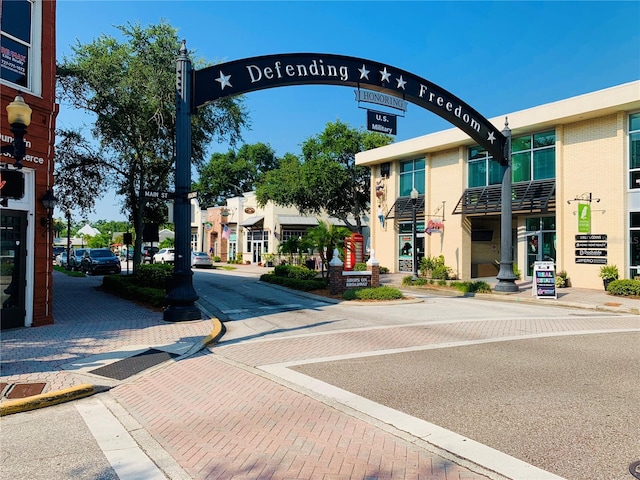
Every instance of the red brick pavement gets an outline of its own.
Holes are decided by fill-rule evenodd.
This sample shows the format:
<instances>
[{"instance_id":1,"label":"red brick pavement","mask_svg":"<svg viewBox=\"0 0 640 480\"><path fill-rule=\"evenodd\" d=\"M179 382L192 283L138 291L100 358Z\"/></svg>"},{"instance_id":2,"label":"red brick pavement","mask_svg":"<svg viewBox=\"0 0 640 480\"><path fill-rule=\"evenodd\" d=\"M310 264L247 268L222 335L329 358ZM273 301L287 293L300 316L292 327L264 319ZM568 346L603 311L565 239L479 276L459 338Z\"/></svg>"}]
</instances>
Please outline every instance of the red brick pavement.
<instances>
[{"instance_id":1,"label":"red brick pavement","mask_svg":"<svg viewBox=\"0 0 640 480\"><path fill-rule=\"evenodd\" d=\"M134 383L117 386L111 393L178 462L195 479L270 479L275 480L298 479L387 479L478 480L487 478L448 461L365 421L339 411L314 399L209 354L189 358L157 371ZM180 388L175 387L179 377Z\"/></svg>"}]
</instances>

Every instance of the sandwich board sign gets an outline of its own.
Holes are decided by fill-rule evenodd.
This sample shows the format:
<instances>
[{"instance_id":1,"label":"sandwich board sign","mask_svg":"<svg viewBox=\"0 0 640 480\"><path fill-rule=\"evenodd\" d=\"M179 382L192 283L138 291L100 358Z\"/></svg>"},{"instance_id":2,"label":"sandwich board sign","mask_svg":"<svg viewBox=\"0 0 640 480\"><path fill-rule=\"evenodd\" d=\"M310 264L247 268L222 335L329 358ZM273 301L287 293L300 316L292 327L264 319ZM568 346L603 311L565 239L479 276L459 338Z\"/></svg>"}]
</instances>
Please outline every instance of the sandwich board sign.
<instances>
[{"instance_id":1,"label":"sandwich board sign","mask_svg":"<svg viewBox=\"0 0 640 480\"><path fill-rule=\"evenodd\" d=\"M557 293L555 281L555 267L554 262L546 261L535 261L534 266L533 288L532 293L535 294L536 298L552 298L557 299Z\"/></svg>"}]
</instances>

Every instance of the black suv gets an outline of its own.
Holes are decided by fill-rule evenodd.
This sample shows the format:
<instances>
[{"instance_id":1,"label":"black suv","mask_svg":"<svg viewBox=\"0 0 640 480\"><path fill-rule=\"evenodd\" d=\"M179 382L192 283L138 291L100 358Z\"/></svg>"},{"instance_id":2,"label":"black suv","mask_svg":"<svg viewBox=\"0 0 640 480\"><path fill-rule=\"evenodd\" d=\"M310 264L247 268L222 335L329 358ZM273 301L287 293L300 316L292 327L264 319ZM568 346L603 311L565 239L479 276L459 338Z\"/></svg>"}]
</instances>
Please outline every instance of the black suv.
<instances>
[{"instance_id":1,"label":"black suv","mask_svg":"<svg viewBox=\"0 0 640 480\"><path fill-rule=\"evenodd\" d=\"M119 274L121 271L121 266L119 258L108 248L93 248L85 250L81 263L81 270L87 274L91 275L102 272L107 273L115 273Z\"/></svg>"},{"instance_id":2,"label":"black suv","mask_svg":"<svg viewBox=\"0 0 640 480\"><path fill-rule=\"evenodd\" d=\"M143 246L142 249L142 263L152 263L153 261L153 257L159 250L159 248L154 246L155 247L147 246Z\"/></svg>"}]
</instances>

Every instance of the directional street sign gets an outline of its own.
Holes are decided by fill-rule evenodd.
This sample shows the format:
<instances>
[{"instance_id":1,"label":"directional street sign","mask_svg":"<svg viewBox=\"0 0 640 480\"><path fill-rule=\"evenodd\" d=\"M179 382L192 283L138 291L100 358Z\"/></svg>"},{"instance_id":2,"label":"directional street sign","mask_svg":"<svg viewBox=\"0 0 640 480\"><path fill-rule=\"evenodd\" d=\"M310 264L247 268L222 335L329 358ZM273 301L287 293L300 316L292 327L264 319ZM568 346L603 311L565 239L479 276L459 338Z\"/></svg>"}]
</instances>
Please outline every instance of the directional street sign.
<instances>
[{"instance_id":1,"label":"directional street sign","mask_svg":"<svg viewBox=\"0 0 640 480\"><path fill-rule=\"evenodd\" d=\"M166 200L175 198L175 192L161 191L144 190L143 193L143 197L153 199Z\"/></svg>"}]
</instances>

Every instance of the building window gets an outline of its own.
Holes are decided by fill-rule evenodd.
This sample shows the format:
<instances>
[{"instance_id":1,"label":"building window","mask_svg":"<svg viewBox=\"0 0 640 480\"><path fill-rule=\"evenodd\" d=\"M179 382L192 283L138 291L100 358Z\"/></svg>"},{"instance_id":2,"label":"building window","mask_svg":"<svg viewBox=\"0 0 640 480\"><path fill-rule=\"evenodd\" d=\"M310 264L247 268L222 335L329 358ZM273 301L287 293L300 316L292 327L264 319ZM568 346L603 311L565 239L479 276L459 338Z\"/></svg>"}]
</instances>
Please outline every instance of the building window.
<instances>
[{"instance_id":1,"label":"building window","mask_svg":"<svg viewBox=\"0 0 640 480\"><path fill-rule=\"evenodd\" d=\"M3 80L24 88L33 90L33 67L36 63L37 50L34 46L34 35L39 17L34 6L35 2L31 0L0 1L0 34L1 63L0 75Z\"/></svg>"},{"instance_id":2,"label":"building window","mask_svg":"<svg viewBox=\"0 0 640 480\"><path fill-rule=\"evenodd\" d=\"M516 137L512 140L512 179L514 183L535 180L539 180L555 178L555 131L548 131L531 135Z\"/></svg>"},{"instance_id":3,"label":"building window","mask_svg":"<svg viewBox=\"0 0 640 480\"><path fill-rule=\"evenodd\" d=\"M555 178L555 131L548 131L529 135L515 137L512 141L512 179L513 183ZM475 146L468 149L468 188L500 184L502 180L502 167L481 147Z\"/></svg>"},{"instance_id":4,"label":"building window","mask_svg":"<svg viewBox=\"0 0 640 480\"><path fill-rule=\"evenodd\" d=\"M640 189L640 113L636 113L629 116L629 170L630 168L629 177L630 180L629 189Z\"/></svg>"},{"instance_id":5,"label":"building window","mask_svg":"<svg viewBox=\"0 0 640 480\"><path fill-rule=\"evenodd\" d=\"M409 196L413 188L417 190L419 194L424 194L426 182L425 179L425 158L402 162L400 162L400 183L399 196Z\"/></svg>"},{"instance_id":6,"label":"building window","mask_svg":"<svg viewBox=\"0 0 640 480\"><path fill-rule=\"evenodd\" d=\"M281 235L280 242L283 243L291 239L292 238L297 238L295 239L301 238L305 236L307 232L306 230L282 230Z\"/></svg>"},{"instance_id":7,"label":"building window","mask_svg":"<svg viewBox=\"0 0 640 480\"><path fill-rule=\"evenodd\" d=\"M630 212L630 230L629 234L630 244L630 279L640 278L640 212Z\"/></svg>"},{"instance_id":8,"label":"building window","mask_svg":"<svg viewBox=\"0 0 640 480\"><path fill-rule=\"evenodd\" d=\"M502 169L499 162L493 161L493 157L489 155L487 151L477 145L468 149L468 187L471 188L497 184L501 184L502 173Z\"/></svg>"}]
</instances>

